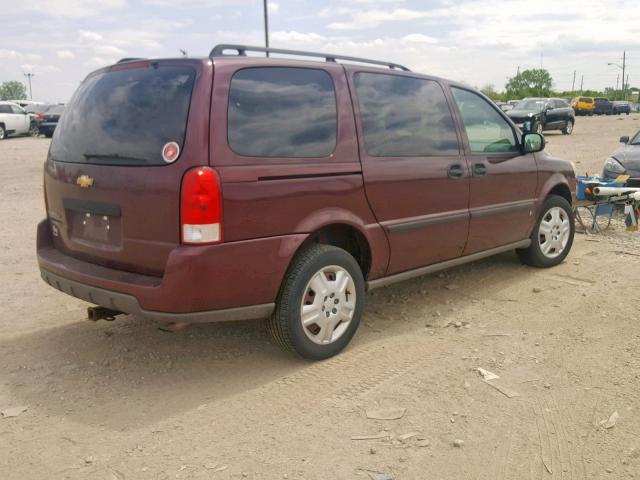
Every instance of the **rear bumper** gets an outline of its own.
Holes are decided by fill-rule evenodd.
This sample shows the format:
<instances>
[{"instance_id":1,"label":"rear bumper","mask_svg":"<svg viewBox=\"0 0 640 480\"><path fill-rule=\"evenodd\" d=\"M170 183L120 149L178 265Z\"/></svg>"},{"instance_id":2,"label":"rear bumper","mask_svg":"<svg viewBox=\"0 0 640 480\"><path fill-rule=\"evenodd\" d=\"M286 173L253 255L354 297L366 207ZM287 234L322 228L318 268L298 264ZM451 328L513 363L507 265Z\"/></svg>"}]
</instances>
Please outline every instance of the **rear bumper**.
<instances>
[{"instance_id":1,"label":"rear bumper","mask_svg":"<svg viewBox=\"0 0 640 480\"><path fill-rule=\"evenodd\" d=\"M52 286L70 295L107 308L159 320L171 321L202 322L262 318L271 314L284 275L291 259L307 235L303 234L193 247L179 246L170 253L162 278L113 269L76 259L54 248L48 219L38 224L37 245L37 257L43 279Z\"/></svg>"}]
</instances>

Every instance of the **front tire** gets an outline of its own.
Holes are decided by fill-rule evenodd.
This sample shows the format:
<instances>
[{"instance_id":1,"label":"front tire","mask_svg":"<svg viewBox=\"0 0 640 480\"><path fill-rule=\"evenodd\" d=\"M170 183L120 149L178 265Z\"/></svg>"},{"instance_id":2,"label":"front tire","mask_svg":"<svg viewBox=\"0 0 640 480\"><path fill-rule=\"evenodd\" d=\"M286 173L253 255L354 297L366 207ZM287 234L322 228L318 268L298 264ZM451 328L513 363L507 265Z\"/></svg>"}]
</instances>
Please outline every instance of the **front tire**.
<instances>
[{"instance_id":1,"label":"front tire","mask_svg":"<svg viewBox=\"0 0 640 480\"><path fill-rule=\"evenodd\" d=\"M566 257L571 249L575 232L575 225L573 211L568 201L562 197L555 195L550 195L544 202L541 209L541 214L533 230L531 237L531 243L528 248L516 250L523 264L541 268L547 268L560 264Z\"/></svg>"},{"instance_id":2,"label":"front tire","mask_svg":"<svg viewBox=\"0 0 640 480\"><path fill-rule=\"evenodd\" d=\"M535 133L542 135L543 133L543 127L541 122L536 122L533 124L532 131Z\"/></svg>"},{"instance_id":3,"label":"front tire","mask_svg":"<svg viewBox=\"0 0 640 480\"><path fill-rule=\"evenodd\" d=\"M319 244L315 244L306 248L296 255L285 276L275 311L268 321L268 330L277 345L308 360L321 360L334 356L346 347L357 330L364 306L365 294L365 284L362 272L354 257L344 250L334 246Z\"/></svg>"},{"instance_id":4,"label":"front tire","mask_svg":"<svg viewBox=\"0 0 640 480\"><path fill-rule=\"evenodd\" d=\"M561 130L563 135L570 135L572 134L574 122L570 120L566 123L566 124L564 128Z\"/></svg>"},{"instance_id":5,"label":"front tire","mask_svg":"<svg viewBox=\"0 0 640 480\"><path fill-rule=\"evenodd\" d=\"M2 140L6 138L6 131L4 126L2 125L0 125L0 140Z\"/></svg>"}]
</instances>

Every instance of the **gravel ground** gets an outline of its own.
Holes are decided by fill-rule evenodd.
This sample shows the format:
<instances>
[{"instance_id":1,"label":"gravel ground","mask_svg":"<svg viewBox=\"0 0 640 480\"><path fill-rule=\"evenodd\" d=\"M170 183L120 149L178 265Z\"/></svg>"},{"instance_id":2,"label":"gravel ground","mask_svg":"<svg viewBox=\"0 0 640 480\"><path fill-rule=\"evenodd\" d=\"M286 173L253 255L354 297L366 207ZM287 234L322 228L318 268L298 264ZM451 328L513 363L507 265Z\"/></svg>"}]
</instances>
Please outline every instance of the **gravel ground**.
<instances>
[{"instance_id":1,"label":"gravel ground","mask_svg":"<svg viewBox=\"0 0 640 480\"><path fill-rule=\"evenodd\" d=\"M95 324L85 320L85 304L46 286L39 278L35 257L35 225L43 216L41 169L49 142L45 139L15 138L0 142L0 214L8 221L0 231L0 304L0 408L29 407L17 416L0 419L0 479L29 479L368 479L375 471L396 479L537 479L640 478L640 328L637 309L640 257L640 233L627 233L619 222L603 235L577 235L572 253L562 265L548 271L522 267L510 253L371 293L360 330L350 347L340 356L321 363L309 363L286 356L269 343L260 322L194 325L179 333L160 332L158 325L132 316ZM580 172L599 172L604 158L617 147L617 138L640 128L639 116L579 118L572 136L548 132L548 149L557 156L575 161ZM371 419L381 407L397 414L397 420ZM501 376L489 384L478 375L478 366Z\"/></svg>"}]
</instances>

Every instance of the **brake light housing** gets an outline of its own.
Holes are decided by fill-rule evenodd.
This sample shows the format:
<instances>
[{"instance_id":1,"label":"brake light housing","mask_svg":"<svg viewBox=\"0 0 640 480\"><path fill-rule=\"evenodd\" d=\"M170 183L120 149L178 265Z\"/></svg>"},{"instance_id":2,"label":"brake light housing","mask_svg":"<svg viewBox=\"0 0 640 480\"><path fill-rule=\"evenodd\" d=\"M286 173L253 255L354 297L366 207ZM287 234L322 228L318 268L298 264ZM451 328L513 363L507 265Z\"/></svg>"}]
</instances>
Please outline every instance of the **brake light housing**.
<instances>
[{"instance_id":1,"label":"brake light housing","mask_svg":"<svg viewBox=\"0 0 640 480\"><path fill-rule=\"evenodd\" d=\"M183 176L181 188L181 243L189 245L198 245L213 244L222 242L222 197L219 177L215 170L209 167L202 166L188 170Z\"/></svg>"}]
</instances>

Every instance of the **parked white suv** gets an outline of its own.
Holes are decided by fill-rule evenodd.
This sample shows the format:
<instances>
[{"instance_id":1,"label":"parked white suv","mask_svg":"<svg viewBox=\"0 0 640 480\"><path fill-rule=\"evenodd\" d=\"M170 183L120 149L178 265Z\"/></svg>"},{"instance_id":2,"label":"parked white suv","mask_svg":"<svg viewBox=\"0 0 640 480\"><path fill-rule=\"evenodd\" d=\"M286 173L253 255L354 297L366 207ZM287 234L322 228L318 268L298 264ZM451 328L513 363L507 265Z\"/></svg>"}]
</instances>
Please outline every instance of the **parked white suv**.
<instances>
[{"instance_id":1,"label":"parked white suv","mask_svg":"<svg viewBox=\"0 0 640 480\"><path fill-rule=\"evenodd\" d=\"M21 107L15 103L7 102L0 102L0 141L10 135L23 135L30 134L31 125L32 123L30 115Z\"/></svg>"}]
</instances>

